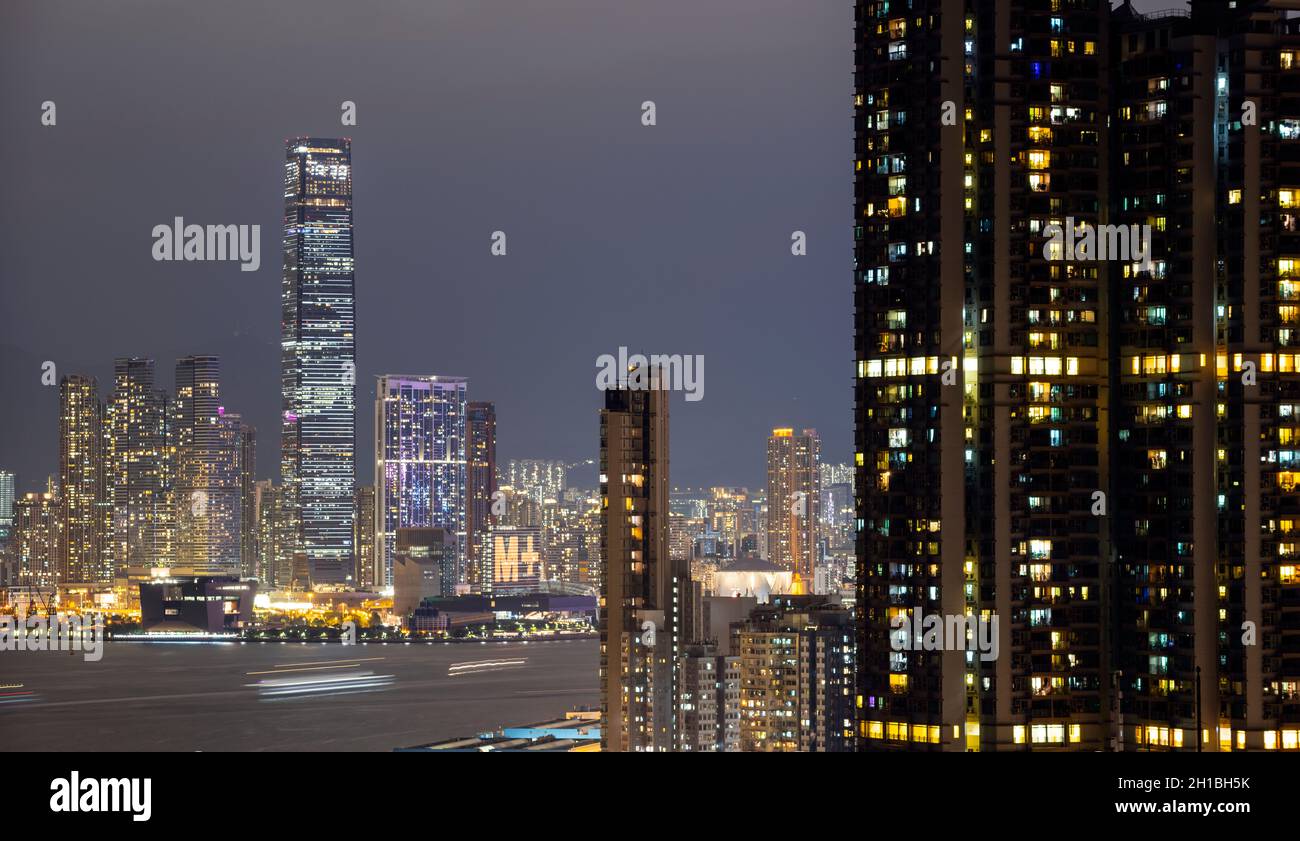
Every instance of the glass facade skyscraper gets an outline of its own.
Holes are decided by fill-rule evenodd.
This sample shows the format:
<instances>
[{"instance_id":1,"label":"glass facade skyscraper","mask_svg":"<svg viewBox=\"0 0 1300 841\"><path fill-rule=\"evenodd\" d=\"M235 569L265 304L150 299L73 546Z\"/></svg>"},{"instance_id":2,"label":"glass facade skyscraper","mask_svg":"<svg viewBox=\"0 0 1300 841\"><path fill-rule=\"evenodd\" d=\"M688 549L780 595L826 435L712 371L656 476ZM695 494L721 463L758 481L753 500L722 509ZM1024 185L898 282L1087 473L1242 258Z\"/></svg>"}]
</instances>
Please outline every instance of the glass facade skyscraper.
<instances>
[{"instance_id":1,"label":"glass facade skyscraper","mask_svg":"<svg viewBox=\"0 0 1300 841\"><path fill-rule=\"evenodd\" d=\"M386 375L378 378L376 401L376 482L376 586L392 585L392 563L398 528L439 527L456 536L465 534L466 449L465 444L467 379L458 377ZM457 562L458 578L462 575L459 556Z\"/></svg>"},{"instance_id":2,"label":"glass facade skyscraper","mask_svg":"<svg viewBox=\"0 0 1300 841\"><path fill-rule=\"evenodd\" d=\"M295 138L286 143L281 338L282 439L281 468L285 513L297 556L302 554L311 583L345 583L352 577L355 468L355 326L350 139Z\"/></svg>"}]
</instances>

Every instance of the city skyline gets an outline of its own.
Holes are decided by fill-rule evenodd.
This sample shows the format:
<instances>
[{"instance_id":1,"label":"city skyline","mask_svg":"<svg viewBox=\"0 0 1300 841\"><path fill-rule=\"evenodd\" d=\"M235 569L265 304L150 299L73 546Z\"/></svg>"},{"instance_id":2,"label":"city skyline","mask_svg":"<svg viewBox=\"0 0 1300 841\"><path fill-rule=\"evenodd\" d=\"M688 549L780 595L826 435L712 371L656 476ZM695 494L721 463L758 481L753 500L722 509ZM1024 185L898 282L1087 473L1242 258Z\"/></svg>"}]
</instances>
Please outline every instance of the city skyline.
<instances>
[{"instance_id":1,"label":"city skyline","mask_svg":"<svg viewBox=\"0 0 1300 841\"><path fill-rule=\"evenodd\" d=\"M1241 754L1300 754L1300 0L991 0L758 0L510 10L427 2L373 15L345 0L288 10L229 0L239 27L199 2L157 12L139 50L104 51L123 22L99 10L57 19L29 0L13 0L24 42L0 32L0 117L20 95L36 99L0 160L14 186L0 212L0 708L8 750L518 752L855 752L865 768L938 769L942 753L1108 753L1119 768L1060 795L1060 778L1034 774L1024 797L989 801L1027 827L1072 811L1235 813L1280 803ZM113 54L111 91L26 44L51 30L82 62ZM1175 777L1114 755L1219 753L1215 770ZM936 790L921 773L895 805L926 808ZM171 807L176 779L149 763ZM149 775L119 777L148 800ZM100 777L97 808L120 778Z\"/></svg>"},{"instance_id":2,"label":"city skyline","mask_svg":"<svg viewBox=\"0 0 1300 841\"><path fill-rule=\"evenodd\" d=\"M684 1L633 14L583 0L564 10L520 9L506 22L485 8L451 21L435 10L414 9L402 26L362 27L357 50L384 54L391 66L377 69L344 57L329 82L287 101L265 81L291 78L301 57L321 54L333 23L356 16L345 3L311 21L253 4L229 6L179 60L195 70L182 84L196 102L240 103L230 124L196 109L159 108L171 78L149 57L104 50L114 31L130 43L131 15L87 7L85 41L38 53L0 33L0 112L13 127L8 197L24 210L22 226L0 231L8 303L0 315L0 398L24 410L0 414L0 463L17 473L22 490L36 490L56 462L56 400L39 389L41 362L110 382L113 357L215 355L223 361L223 395L261 435L257 478L279 478L277 372L279 275L275 234L283 216L278 167L286 137L351 137L356 168L358 463L367 463L374 438L367 391L374 376L393 371L449 371L471 378L478 398L497 403L499 456L577 461L595 458L587 439L600 405L594 360L620 347L707 357L707 395L677 412L681 484L760 485L767 430L780 425L818 428L827 453L851 455L851 319L842 283L852 261L837 209L852 202L843 167L851 158L851 120L842 79L851 71L851 7L790 8L775 1L750 6L758 30L743 35L725 18L704 18L694 34L680 31ZM148 231L178 215L199 224L260 224L262 262L255 273L228 263L153 262ZM120 196L109 219L51 206L50 174L62 171L80 190ZM96 61L116 68L124 89L155 91L118 97L111 116L65 69ZM14 67L40 68L60 109L57 127L27 119L29 92ZM615 42L664 44L676 57L666 68L651 52L628 64ZM162 43L189 43L188 21L165 16L149 25ZM235 43L246 58L231 73L213 74L203 56ZM528 69L540 34L556 38L552 71L540 79ZM421 328L429 308L481 313L481 319L451 319L431 334ZM87 131L116 165L104 168L71 151ZM47 238L55 218L87 239L81 248L62 249ZM58 25L34 6L19 9L15 31ZM614 37L597 44L574 27L587 16L602 20ZM465 47L481 37L516 46L495 59ZM798 103L795 119L773 118L773 95ZM640 107L648 98L660 105L657 126L641 126ZM567 57L593 51L610 72L591 76L587 63ZM572 174L590 166L593 189L571 193ZM508 255L492 257L490 236L497 229L508 234ZM236 17L277 38L250 43ZM808 234L807 257L790 255L791 233ZM356 102L357 125L339 124L343 100ZM53 276L41 255L63 252L64 269ZM780 299L796 290L804 305L790 309ZM786 385L775 401L766 384L773 379ZM653 318L629 320L644 306ZM625 164L648 155L646 167Z\"/></svg>"}]
</instances>

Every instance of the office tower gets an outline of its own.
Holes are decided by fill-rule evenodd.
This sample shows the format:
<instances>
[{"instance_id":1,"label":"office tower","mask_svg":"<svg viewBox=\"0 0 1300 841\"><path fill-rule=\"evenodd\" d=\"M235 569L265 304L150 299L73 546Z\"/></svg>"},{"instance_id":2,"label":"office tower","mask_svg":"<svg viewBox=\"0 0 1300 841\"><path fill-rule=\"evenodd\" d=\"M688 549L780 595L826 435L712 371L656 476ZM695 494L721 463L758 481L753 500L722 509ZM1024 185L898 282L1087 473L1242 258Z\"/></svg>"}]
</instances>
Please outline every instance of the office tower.
<instances>
[{"instance_id":1,"label":"office tower","mask_svg":"<svg viewBox=\"0 0 1300 841\"><path fill-rule=\"evenodd\" d=\"M506 484L531 498L536 505L540 506L546 498L560 498L566 486L567 466L564 462L551 460L527 459L511 459L507 465Z\"/></svg>"},{"instance_id":2,"label":"office tower","mask_svg":"<svg viewBox=\"0 0 1300 841\"><path fill-rule=\"evenodd\" d=\"M177 360L175 371L175 394L172 404L171 438L174 442L175 463L174 494L176 517L176 567L185 575L240 576L243 560L241 450L240 420L235 415L227 416L220 402L220 364L216 356L188 356Z\"/></svg>"},{"instance_id":3,"label":"office tower","mask_svg":"<svg viewBox=\"0 0 1300 841\"><path fill-rule=\"evenodd\" d=\"M457 563L457 536L440 527L402 527L396 532L393 556L393 612L404 619L426 598L450 597L455 595Z\"/></svg>"},{"instance_id":4,"label":"office tower","mask_svg":"<svg viewBox=\"0 0 1300 841\"><path fill-rule=\"evenodd\" d=\"M392 559L398 528L440 527L456 537L465 533L466 431L466 405L467 379L461 377L384 375L378 378L375 409L376 463L375 471L377 587L391 584Z\"/></svg>"},{"instance_id":5,"label":"office tower","mask_svg":"<svg viewBox=\"0 0 1300 841\"><path fill-rule=\"evenodd\" d=\"M840 752L854 749L854 628L851 613L816 596L774 596L770 604L756 607L747 619L732 625L739 662L740 749L744 751L779 752Z\"/></svg>"},{"instance_id":6,"label":"office tower","mask_svg":"<svg viewBox=\"0 0 1300 841\"><path fill-rule=\"evenodd\" d=\"M484 567L491 572L491 587L487 592L503 595L539 592L539 584L546 576L543 553L542 528L533 526L494 525L489 531L487 538Z\"/></svg>"},{"instance_id":7,"label":"office tower","mask_svg":"<svg viewBox=\"0 0 1300 841\"><path fill-rule=\"evenodd\" d=\"M357 559L355 577L357 589L364 590L374 589L376 533L375 485L357 485L356 490L356 501L354 545Z\"/></svg>"},{"instance_id":8,"label":"office tower","mask_svg":"<svg viewBox=\"0 0 1300 841\"><path fill-rule=\"evenodd\" d=\"M169 441L169 402L166 392L155 388L155 368L153 359L134 357L115 359L114 392L107 407L109 462L113 508L112 523L115 574L136 579L149 576L151 567L170 567L174 560L173 540L175 528L172 490L174 442Z\"/></svg>"},{"instance_id":9,"label":"office tower","mask_svg":"<svg viewBox=\"0 0 1300 841\"><path fill-rule=\"evenodd\" d=\"M735 752L740 750L740 656L721 653L718 645L697 643L685 646L679 663L680 679L677 707L679 741L676 749L685 752Z\"/></svg>"},{"instance_id":10,"label":"office tower","mask_svg":"<svg viewBox=\"0 0 1300 841\"><path fill-rule=\"evenodd\" d=\"M14 502L14 544L19 586L54 587L64 582L59 564L63 531L61 516L62 505L56 488L50 483L45 493L27 493Z\"/></svg>"},{"instance_id":11,"label":"office tower","mask_svg":"<svg viewBox=\"0 0 1300 841\"><path fill-rule=\"evenodd\" d=\"M496 424L495 405L490 402L468 402L467 407L466 434L466 524L467 582L472 588L486 592L484 584L492 579L483 573L483 541L495 519L492 514L493 494L497 491L496 468Z\"/></svg>"},{"instance_id":12,"label":"office tower","mask_svg":"<svg viewBox=\"0 0 1300 841\"><path fill-rule=\"evenodd\" d=\"M683 613L688 607L683 589L689 578L685 560L671 560L668 544L669 433L667 393L657 388L658 372L651 371L652 387L647 390L606 390L600 425L600 465L603 571L600 607L602 711L607 725L602 732L602 748L620 751L661 751L674 749L676 725L672 702L676 695L676 667L682 644L681 629L690 623Z\"/></svg>"},{"instance_id":13,"label":"office tower","mask_svg":"<svg viewBox=\"0 0 1300 841\"><path fill-rule=\"evenodd\" d=\"M773 430L767 447L768 561L791 570L811 589L818 555L820 504L820 442L815 430L806 429L796 436L792 428L778 428Z\"/></svg>"},{"instance_id":14,"label":"office tower","mask_svg":"<svg viewBox=\"0 0 1300 841\"><path fill-rule=\"evenodd\" d=\"M12 533L14 516L15 488L15 476L13 472L0 470L0 545L1 547Z\"/></svg>"},{"instance_id":15,"label":"office tower","mask_svg":"<svg viewBox=\"0 0 1300 841\"><path fill-rule=\"evenodd\" d=\"M70 375L60 379L59 496L62 507L59 518L62 530L57 561L61 582L96 583L111 581L113 569L104 565L104 544L108 538L105 527L105 461L102 454L104 409L99 397L97 383L93 377Z\"/></svg>"},{"instance_id":16,"label":"office tower","mask_svg":"<svg viewBox=\"0 0 1300 841\"><path fill-rule=\"evenodd\" d=\"M282 376L281 482L290 529L311 583L339 584L347 581L353 564L352 546L355 473L355 424L356 388L351 146L349 139L294 138L286 141L281 336Z\"/></svg>"}]
</instances>

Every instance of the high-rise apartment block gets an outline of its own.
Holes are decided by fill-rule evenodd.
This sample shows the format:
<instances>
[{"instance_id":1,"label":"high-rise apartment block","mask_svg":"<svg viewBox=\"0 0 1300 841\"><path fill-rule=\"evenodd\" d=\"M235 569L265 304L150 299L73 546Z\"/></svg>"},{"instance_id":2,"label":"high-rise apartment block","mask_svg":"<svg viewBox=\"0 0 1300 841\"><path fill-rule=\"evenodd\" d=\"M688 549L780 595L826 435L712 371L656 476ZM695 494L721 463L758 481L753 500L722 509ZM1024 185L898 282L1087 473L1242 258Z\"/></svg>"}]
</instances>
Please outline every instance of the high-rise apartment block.
<instances>
[{"instance_id":1,"label":"high-rise apartment block","mask_svg":"<svg viewBox=\"0 0 1300 841\"><path fill-rule=\"evenodd\" d=\"M820 441L815 430L807 429L797 436L792 428L776 428L768 439L767 458L767 560L792 571L811 588L818 556L820 505Z\"/></svg>"},{"instance_id":2,"label":"high-rise apartment block","mask_svg":"<svg viewBox=\"0 0 1300 841\"><path fill-rule=\"evenodd\" d=\"M155 367L153 359L132 357L115 360L114 390L107 407L106 445L112 505L111 526L115 575L136 579L149 577L152 567L170 567L174 560L175 517L173 495L175 443L170 432L171 418L167 393L155 386Z\"/></svg>"},{"instance_id":3,"label":"high-rise apartment block","mask_svg":"<svg viewBox=\"0 0 1300 841\"><path fill-rule=\"evenodd\" d=\"M220 400L220 365L216 356L190 356L177 360L170 432L175 454L174 490L176 533L176 566L183 574L237 576L242 572L243 550L241 455L241 422L236 416L227 417Z\"/></svg>"},{"instance_id":4,"label":"high-rise apartment block","mask_svg":"<svg viewBox=\"0 0 1300 841\"><path fill-rule=\"evenodd\" d=\"M683 628L687 626L689 572L685 560L671 560L668 545L669 446L668 393L653 387L647 390L606 390L600 425L600 473L604 572L599 609L601 644L600 672L602 707L606 725L602 732L602 747L618 751L664 751L674 749L677 724L672 702L676 696L678 659L684 641Z\"/></svg>"},{"instance_id":5,"label":"high-rise apartment block","mask_svg":"<svg viewBox=\"0 0 1300 841\"><path fill-rule=\"evenodd\" d=\"M95 378L79 375L64 376L60 382L59 487L61 537L58 542L59 577L61 582L100 583L111 581L113 574L109 536L111 513L108 505L106 462L103 451L104 437L103 429L104 407L100 400Z\"/></svg>"},{"instance_id":6,"label":"high-rise apartment block","mask_svg":"<svg viewBox=\"0 0 1300 841\"><path fill-rule=\"evenodd\" d=\"M679 662L680 677L676 702L678 738L677 750L685 752L736 752L740 750L740 698L741 676L739 656L721 653L716 644L693 643L685 646Z\"/></svg>"},{"instance_id":7,"label":"high-rise apartment block","mask_svg":"<svg viewBox=\"0 0 1300 841\"><path fill-rule=\"evenodd\" d=\"M1104 0L912 3L860 0L857 6L855 273L859 739L868 750L1256 750L1300 748L1300 660L1297 656L1295 524L1300 516L1291 421L1300 410L1300 273L1300 85L1300 27L1286 16L1289 1L1192 2L1186 10L1143 16L1126 3L1112 11ZM922 616L998 618L999 655L991 661L959 648L894 650L890 623Z\"/></svg>"},{"instance_id":8,"label":"high-rise apartment block","mask_svg":"<svg viewBox=\"0 0 1300 841\"><path fill-rule=\"evenodd\" d=\"M853 750L855 743L854 682L854 633L852 613L817 596L783 595L753 609L748 619L732 624L739 670L740 750L750 752L841 752Z\"/></svg>"},{"instance_id":9,"label":"high-rise apartment block","mask_svg":"<svg viewBox=\"0 0 1300 841\"><path fill-rule=\"evenodd\" d=\"M496 520L493 514L493 495L497 491L496 462L496 416L494 403L489 402L468 402L467 407L466 430L466 491L465 515L466 579L470 587L486 593L485 584L492 579L483 572L484 544L487 533Z\"/></svg>"}]
</instances>

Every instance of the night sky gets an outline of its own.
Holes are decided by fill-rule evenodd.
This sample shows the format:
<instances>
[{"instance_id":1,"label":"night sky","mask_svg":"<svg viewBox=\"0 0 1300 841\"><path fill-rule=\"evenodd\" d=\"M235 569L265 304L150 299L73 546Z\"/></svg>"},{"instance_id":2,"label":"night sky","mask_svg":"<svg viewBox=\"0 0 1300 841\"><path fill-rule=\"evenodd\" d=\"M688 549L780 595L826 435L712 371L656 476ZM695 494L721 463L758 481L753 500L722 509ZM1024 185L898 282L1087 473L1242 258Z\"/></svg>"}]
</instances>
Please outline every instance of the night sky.
<instances>
[{"instance_id":1,"label":"night sky","mask_svg":"<svg viewBox=\"0 0 1300 841\"><path fill-rule=\"evenodd\" d=\"M0 5L0 432L0 468L16 471L19 491L34 490L57 469L57 389L40 385L41 362L96 376L106 397L115 356L151 355L169 392L177 356L202 353L223 358L223 403L259 428L258 476L278 478L280 236L284 138L301 135L353 138L358 371L358 476L372 481L374 376L385 372L468 375L471 399L496 401L499 458L589 459L598 455L596 358L623 345L650 352L704 355L704 400L672 403L672 484L763 485L766 435L772 426L816 427L828 462L852 459L852 3L841 0L546 0L219 2L4 0ZM178 215L195 224L260 224L261 269L242 273L236 263L153 262L151 230ZM509 255L490 256L490 235L506 231ZM357 126L340 125L341 101L356 101ZM790 255L794 230L807 232L808 255ZM41 126L41 102L56 102L57 126ZM658 125L641 126L642 101L656 102Z\"/></svg>"}]
</instances>

